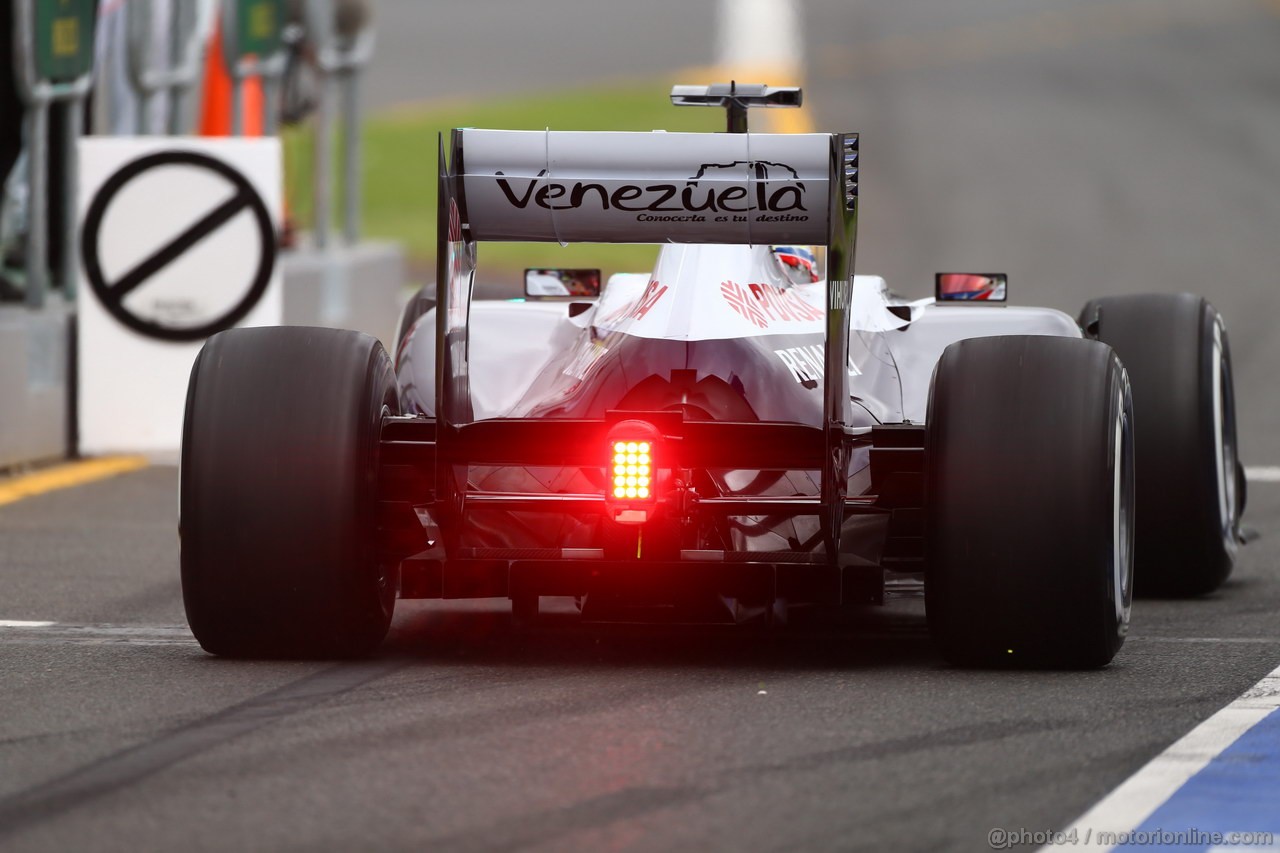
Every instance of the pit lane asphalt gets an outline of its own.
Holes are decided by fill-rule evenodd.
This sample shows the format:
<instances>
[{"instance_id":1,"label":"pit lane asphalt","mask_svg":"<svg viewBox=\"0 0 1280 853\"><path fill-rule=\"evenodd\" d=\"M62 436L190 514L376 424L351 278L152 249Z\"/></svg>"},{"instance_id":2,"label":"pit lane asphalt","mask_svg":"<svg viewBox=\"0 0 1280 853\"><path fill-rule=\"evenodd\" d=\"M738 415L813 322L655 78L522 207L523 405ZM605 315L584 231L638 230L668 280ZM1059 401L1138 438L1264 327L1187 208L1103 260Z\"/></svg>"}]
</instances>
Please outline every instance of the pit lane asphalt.
<instances>
[{"instance_id":1,"label":"pit lane asphalt","mask_svg":"<svg viewBox=\"0 0 1280 853\"><path fill-rule=\"evenodd\" d=\"M916 601L894 603L853 631L800 629L769 635L730 631L584 627L559 599L532 633L514 633L500 603L401 603L390 638L379 656L357 663L227 661L206 656L185 633L176 572L176 470L153 468L76 489L37 497L0 510L5 573L4 620L54 620L54 627L0 630L0 850L298 849L982 849L991 827L1046 829L1063 826L1152 756L1256 681L1280 659L1280 539L1266 538L1249 548L1232 581L1217 595L1195 602L1138 602L1132 636L1113 665L1102 672L972 672L945 666L930 648ZM1252 519L1271 528L1280 512L1280 485L1256 485Z\"/></svg>"},{"instance_id":2,"label":"pit lane asphalt","mask_svg":"<svg viewBox=\"0 0 1280 853\"><path fill-rule=\"evenodd\" d=\"M791 631L773 638L722 632L601 630L582 626L561 606L528 635L513 635L501 604L403 604L383 653L361 664L213 660L185 637L176 566L176 472L161 467L0 508L0 620L55 620L53 628L0 629L0 848L7 850L294 849L984 849L990 828L1060 829L1145 762L1280 663L1280 484L1251 484L1248 520L1264 537L1245 549L1232 581L1205 601L1138 601L1131 638L1109 669L1091 673L975 672L945 667L930 649L914 603L871 614L861 633ZM1280 154L1279 18L1269 3L1055 3L1036 9L1006 2L890 4L810 0L807 31L816 46L807 93L823 128L863 131L863 204L858 264L912 295L925 295L937 268L1009 271L1015 300L1074 311L1091 295L1149 289L1203 291L1224 311L1232 335L1246 463L1280 465L1280 399L1275 393ZM491 17L477 33L504 32Z\"/></svg>"}]
</instances>

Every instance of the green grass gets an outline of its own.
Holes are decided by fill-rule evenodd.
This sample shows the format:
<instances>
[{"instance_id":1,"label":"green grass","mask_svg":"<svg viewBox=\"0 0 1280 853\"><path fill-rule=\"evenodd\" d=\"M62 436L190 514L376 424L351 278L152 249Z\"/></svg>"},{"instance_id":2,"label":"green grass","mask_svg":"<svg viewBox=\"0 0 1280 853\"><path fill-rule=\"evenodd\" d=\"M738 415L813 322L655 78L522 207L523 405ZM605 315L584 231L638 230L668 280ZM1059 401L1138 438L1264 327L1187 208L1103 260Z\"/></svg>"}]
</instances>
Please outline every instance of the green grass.
<instances>
[{"instance_id":1,"label":"green grass","mask_svg":"<svg viewBox=\"0 0 1280 853\"><path fill-rule=\"evenodd\" d=\"M723 117L721 110L672 107L668 97L671 81L655 80L544 94L434 103L372 116L365 123L363 177L363 232L366 237L390 239L407 246L414 270L428 269L435 254L437 149L438 135L458 126L508 129L712 131L722 129ZM599 267L607 274L620 270L647 271L652 265L657 248L643 245L606 245L508 244L492 243L479 247L479 269L509 271L527 266ZM286 136L286 171L292 211L300 222L310 223L310 137L297 131Z\"/></svg>"}]
</instances>

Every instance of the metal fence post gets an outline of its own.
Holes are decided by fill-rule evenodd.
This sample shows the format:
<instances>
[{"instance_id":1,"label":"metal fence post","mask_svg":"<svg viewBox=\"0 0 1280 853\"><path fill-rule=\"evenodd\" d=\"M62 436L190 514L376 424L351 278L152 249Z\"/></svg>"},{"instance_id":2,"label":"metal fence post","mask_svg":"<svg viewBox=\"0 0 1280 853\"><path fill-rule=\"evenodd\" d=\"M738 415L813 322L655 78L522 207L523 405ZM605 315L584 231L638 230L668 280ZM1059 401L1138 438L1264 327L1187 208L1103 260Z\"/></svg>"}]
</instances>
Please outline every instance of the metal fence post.
<instances>
[{"instance_id":1,"label":"metal fence post","mask_svg":"<svg viewBox=\"0 0 1280 853\"><path fill-rule=\"evenodd\" d=\"M61 248L62 281L65 300L75 300L79 282L79 274L77 227L79 174L78 141L83 134L82 100L77 98L66 102L63 106L65 113L65 127L60 154L64 159L64 186L62 202L62 219L65 226L70 229L68 236L62 241Z\"/></svg>"},{"instance_id":2,"label":"metal fence post","mask_svg":"<svg viewBox=\"0 0 1280 853\"><path fill-rule=\"evenodd\" d=\"M239 75L231 75L231 135L236 138L244 135L243 108L244 104L244 87L243 78Z\"/></svg>"},{"instance_id":3,"label":"metal fence post","mask_svg":"<svg viewBox=\"0 0 1280 853\"><path fill-rule=\"evenodd\" d=\"M332 141L333 129L332 100L328 76L321 76L316 96L316 121L313 158L313 239L316 247L322 249L327 248L331 226L332 196Z\"/></svg>"},{"instance_id":4,"label":"metal fence post","mask_svg":"<svg viewBox=\"0 0 1280 853\"><path fill-rule=\"evenodd\" d=\"M153 131L151 123L157 89L153 80L153 64L152 23L154 12L154 0L128 0L125 10L126 20L127 67L134 88L138 95L135 131L142 135L150 135Z\"/></svg>"},{"instance_id":5,"label":"metal fence post","mask_svg":"<svg viewBox=\"0 0 1280 853\"><path fill-rule=\"evenodd\" d=\"M343 134L344 182L343 194L344 202L344 239L349 246L358 243L360 232L360 217L362 189L361 178L359 171L362 158L361 121L361 106L359 94L360 69L353 67L346 70L342 76L344 130Z\"/></svg>"},{"instance_id":6,"label":"metal fence post","mask_svg":"<svg viewBox=\"0 0 1280 853\"><path fill-rule=\"evenodd\" d=\"M324 248L328 245L331 217L332 191L332 136L334 129L332 90L335 77L340 86L340 100L343 153L342 174L343 196L343 239L346 244L353 245L359 240L361 195L361 103L359 89L360 73L371 57L374 49L374 29L368 24L356 33L339 33L335 21L336 10L333 0L311 0L306 4L307 28L315 44L317 64L320 74L315 144L314 239L317 247Z\"/></svg>"},{"instance_id":7,"label":"metal fence post","mask_svg":"<svg viewBox=\"0 0 1280 853\"><path fill-rule=\"evenodd\" d=\"M170 30L170 59L177 65L183 66L187 73L182 81L171 88L168 132L173 135L180 135L191 132L196 123L195 108L197 101L191 90L201 77L205 52L205 34L201 30L197 4L200 0L176 0L171 11Z\"/></svg>"},{"instance_id":8,"label":"metal fence post","mask_svg":"<svg viewBox=\"0 0 1280 853\"><path fill-rule=\"evenodd\" d=\"M25 248L26 278L26 305L32 308L43 308L49 275L47 260L47 238L48 226L47 203L48 148L47 144L49 125L48 116L49 108L47 100L38 100L28 105L26 125L28 152L28 218Z\"/></svg>"},{"instance_id":9,"label":"metal fence post","mask_svg":"<svg viewBox=\"0 0 1280 853\"><path fill-rule=\"evenodd\" d=\"M128 66L130 78L139 97L139 132L144 135L165 131L178 133L188 130L192 122L190 89L200 77L204 38L196 8L197 0L128 0L126 9ZM169 56L158 62L153 43L153 26L156 2L166 2L170 11ZM169 114L168 127L163 129L153 127L151 114L157 95L168 98Z\"/></svg>"}]
</instances>

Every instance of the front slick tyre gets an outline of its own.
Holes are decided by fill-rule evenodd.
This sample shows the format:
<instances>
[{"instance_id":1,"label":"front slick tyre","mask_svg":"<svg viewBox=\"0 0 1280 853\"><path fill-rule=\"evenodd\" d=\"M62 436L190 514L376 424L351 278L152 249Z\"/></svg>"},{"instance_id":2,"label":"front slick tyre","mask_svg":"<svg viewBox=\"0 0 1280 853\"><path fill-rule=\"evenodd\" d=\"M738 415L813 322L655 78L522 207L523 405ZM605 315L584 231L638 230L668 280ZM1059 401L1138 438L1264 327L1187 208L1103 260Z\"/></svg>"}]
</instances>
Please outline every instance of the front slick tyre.
<instances>
[{"instance_id":1,"label":"front slick tyre","mask_svg":"<svg viewBox=\"0 0 1280 853\"><path fill-rule=\"evenodd\" d=\"M1072 338L1013 336L964 340L948 347L939 362L930 393L926 453L927 558L926 603L930 632L945 658L962 665L1085 668L1105 666L1121 647L1128 627L1132 590L1133 471L1132 404L1125 370L1107 345Z\"/></svg>"},{"instance_id":2,"label":"front slick tyre","mask_svg":"<svg viewBox=\"0 0 1280 853\"><path fill-rule=\"evenodd\" d=\"M297 327L234 329L210 338L194 364L188 392L181 468L181 565L184 602L191 630L204 649L214 654L255 657L349 657L370 653L388 631L396 589L395 566L379 562L377 548L377 469L382 416L398 411L396 386L388 356L376 339L351 331Z\"/></svg>"}]
</instances>

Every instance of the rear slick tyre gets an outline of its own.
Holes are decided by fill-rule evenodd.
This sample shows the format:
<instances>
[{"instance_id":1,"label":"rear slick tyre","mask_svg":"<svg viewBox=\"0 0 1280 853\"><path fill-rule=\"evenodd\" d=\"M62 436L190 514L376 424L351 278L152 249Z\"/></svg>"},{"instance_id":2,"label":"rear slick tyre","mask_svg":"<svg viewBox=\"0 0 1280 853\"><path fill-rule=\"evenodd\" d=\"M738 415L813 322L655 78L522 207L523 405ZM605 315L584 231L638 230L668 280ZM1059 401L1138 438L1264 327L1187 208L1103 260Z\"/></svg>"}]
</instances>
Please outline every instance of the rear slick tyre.
<instances>
[{"instance_id":1,"label":"rear slick tyre","mask_svg":"<svg viewBox=\"0 0 1280 853\"><path fill-rule=\"evenodd\" d=\"M1237 450L1236 419L1229 344L1222 318L1208 301L1192 294L1146 294L1092 300L1082 311L1081 320L1101 341L1114 348L1129 372L1135 398L1137 467L1136 592L1144 596L1187 597L1209 593L1222 584L1232 571L1239 544L1239 524L1245 501L1245 490Z\"/></svg>"},{"instance_id":2,"label":"rear slick tyre","mask_svg":"<svg viewBox=\"0 0 1280 853\"><path fill-rule=\"evenodd\" d=\"M389 359L378 340L356 332L298 327L234 329L212 337L195 360L188 392L181 469L181 560L184 603L191 629L203 648L214 654L255 657L347 657L368 654L384 639L390 622L397 587L396 566L379 562L377 543L377 470L382 417L398 412L397 390Z\"/></svg>"},{"instance_id":3,"label":"rear slick tyre","mask_svg":"<svg viewBox=\"0 0 1280 853\"><path fill-rule=\"evenodd\" d=\"M1091 341L1060 337L1012 336L964 340L947 347L939 361L930 392L926 448L926 605L930 631L941 653L954 664L988 666L1091 668L1109 663L1123 643L1128 628L1132 589L1133 459L1132 405L1125 371L1110 347Z\"/></svg>"}]
</instances>

